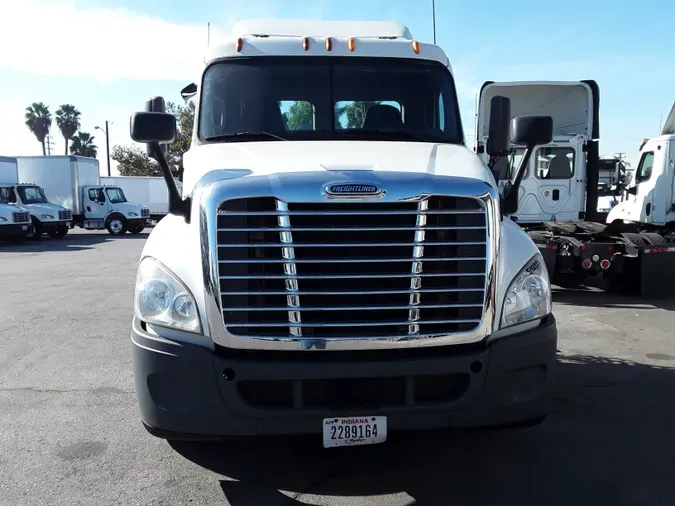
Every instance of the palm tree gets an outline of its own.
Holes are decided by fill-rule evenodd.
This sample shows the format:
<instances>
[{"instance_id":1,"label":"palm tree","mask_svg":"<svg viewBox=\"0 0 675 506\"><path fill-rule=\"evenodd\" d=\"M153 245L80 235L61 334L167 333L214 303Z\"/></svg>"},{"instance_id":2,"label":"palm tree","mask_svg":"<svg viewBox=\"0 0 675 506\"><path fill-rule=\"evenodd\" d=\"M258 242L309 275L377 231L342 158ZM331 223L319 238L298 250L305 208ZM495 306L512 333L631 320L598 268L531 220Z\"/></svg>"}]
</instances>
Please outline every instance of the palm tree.
<instances>
[{"instance_id":1,"label":"palm tree","mask_svg":"<svg viewBox=\"0 0 675 506\"><path fill-rule=\"evenodd\" d=\"M71 104L63 104L56 112L56 122L65 140L65 155L68 155L68 144L70 140L80 127L80 120L79 118L81 113Z\"/></svg>"},{"instance_id":2,"label":"palm tree","mask_svg":"<svg viewBox=\"0 0 675 506\"><path fill-rule=\"evenodd\" d=\"M97 154L97 146L93 142L95 138L86 132L79 132L72 137L72 142L70 151L72 155L76 155L81 156L95 158Z\"/></svg>"},{"instance_id":3,"label":"palm tree","mask_svg":"<svg viewBox=\"0 0 675 506\"><path fill-rule=\"evenodd\" d=\"M25 119L25 123L41 144L42 146L43 155L46 155L45 138L49 133L52 122L51 114L47 105L41 102L35 102L26 108Z\"/></svg>"}]
</instances>

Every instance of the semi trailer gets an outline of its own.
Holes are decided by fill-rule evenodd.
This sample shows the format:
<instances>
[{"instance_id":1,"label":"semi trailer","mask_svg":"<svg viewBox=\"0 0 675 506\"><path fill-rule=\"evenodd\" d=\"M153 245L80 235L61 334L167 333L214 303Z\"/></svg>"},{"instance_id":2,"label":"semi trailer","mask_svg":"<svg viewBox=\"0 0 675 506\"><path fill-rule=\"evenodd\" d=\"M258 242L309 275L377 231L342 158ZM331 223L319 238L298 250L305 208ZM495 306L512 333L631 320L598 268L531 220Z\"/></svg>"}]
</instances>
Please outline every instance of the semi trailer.
<instances>
[{"instance_id":1,"label":"semi trailer","mask_svg":"<svg viewBox=\"0 0 675 506\"><path fill-rule=\"evenodd\" d=\"M675 270L669 267L664 277L663 268L675 264L674 252L665 246L672 241L672 225L669 210L673 205L672 178L670 142L675 116L672 112L661 136L644 143L639 148L655 155L645 155L645 174L653 170L662 186L657 191L648 177L641 186L637 180L626 189L631 198L623 197L605 212L598 213L598 201L611 168L599 156L599 88L595 80L561 82L486 82L481 89L476 121L477 129L474 150L492 170L502 191L519 181L518 212L511 217L529 234L541 250L554 283L568 287L581 285L587 278L602 275L612 289L635 292L645 295L663 296L675 293L675 284L669 274ZM493 156L486 149L490 142L489 130L491 98L496 95L509 97L512 115L543 114L553 117L554 133L551 142L537 146L531 161L520 170L517 164L524 151L524 146L512 145L507 153ZM617 163L614 168L616 184L625 184L626 169Z\"/></svg>"},{"instance_id":2,"label":"semi trailer","mask_svg":"<svg viewBox=\"0 0 675 506\"><path fill-rule=\"evenodd\" d=\"M149 209L134 202L129 202L119 185L102 185L98 160L93 158L77 156L17 156L19 176L23 181L31 181L43 189L45 198L71 211L72 225L89 230L106 230L113 235L119 235L128 232L134 234L140 233L148 223L150 216Z\"/></svg>"},{"instance_id":3,"label":"semi trailer","mask_svg":"<svg viewBox=\"0 0 675 506\"><path fill-rule=\"evenodd\" d=\"M165 111L162 97L149 98L144 111L131 115L131 138L146 145L159 164L169 191L169 213L150 233L138 262L131 330L132 363L141 421L150 434L169 439L215 439L232 436L311 434L326 447L382 443L390 432L458 427L530 425L540 423L548 414L557 336L549 281L542 254L528 235L509 216L517 211L516 193L501 194L492 173L465 144L454 78L448 58L440 47L415 40L406 26L389 22L258 20L237 23L230 36L208 47L200 80L183 88L183 98L196 98L195 126L190 149L184 156L183 195L179 195L162 148L175 138L176 119ZM527 162L534 146L551 142L552 118L545 116L507 116L509 98L495 96L487 153L508 152L510 140L525 147L522 161Z\"/></svg>"},{"instance_id":4,"label":"semi trailer","mask_svg":"<svg viewBox=\"0 0 675 506\"><path fill-rule=\"evenodd\" d=\"M29 210L19 204L15 196L14 185L18 178L15 158L0 156L0 241L18 242L22 242L25 238L33 233L33 227Z\"/></svg>"}]
</instances>

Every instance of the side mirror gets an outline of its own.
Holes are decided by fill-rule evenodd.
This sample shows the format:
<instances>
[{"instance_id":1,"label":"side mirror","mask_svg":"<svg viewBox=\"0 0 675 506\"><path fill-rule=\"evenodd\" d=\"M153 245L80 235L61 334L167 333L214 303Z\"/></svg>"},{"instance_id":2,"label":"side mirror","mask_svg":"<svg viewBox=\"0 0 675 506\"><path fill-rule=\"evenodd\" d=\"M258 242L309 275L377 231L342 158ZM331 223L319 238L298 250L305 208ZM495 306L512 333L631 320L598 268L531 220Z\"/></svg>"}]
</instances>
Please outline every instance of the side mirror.
<instances>
[{"instance_id":1,"label":"side mirror","mask_svg":"<svg viewBox=\"0 0 675 506\"><path fill-rule=\"evenodd\" d=\"M549 116L521 116L511 119L509 131L510 141L516 144L525 145L526 148L518 168L512 182L508 183L504 190L503 196L501 204L502 214L507 215L514 214L518 208L518 190L526 168L534 150L535 146L550 143L553 137L553 119Z\"/></svg>"},{"instance_id":2,"label":"side mirror","mask_svg":"<svg viewBox=\"0 0 675 506\"><path fill-rule=\"evenodd\" d=\"M488 155L492 157L508 155L510 149L509 134L509 122L511 118L511 103L510 99L502 96L494 96L490 102L489 135L486 151Z\"/></svg>"},{"instance_id":3,"label":"side mirror","mask_svg":"<svg viewBox=\"0 0 675 506\"><path fill-rule=\"evenodd\" d=\"M515 144L521 144L532 148L537 145L541 145L550 143L553 137L553 121L551 116L521 116L511 119L509 133L510 141Z\"/></svg>"},{"instance_id":4,"label":"side mirror","mask_svg":"<svg viewBox=\"0 0 675 506\"><path fill-rule=\"evenodd\" d=\"M176 121L174 116L168 113L154 112L137 112L132 115L130 129L131 137L135 142L148 143L154 142L161 143L171 143L175 139L176 133Z\"/></svg>"}]
</instances>

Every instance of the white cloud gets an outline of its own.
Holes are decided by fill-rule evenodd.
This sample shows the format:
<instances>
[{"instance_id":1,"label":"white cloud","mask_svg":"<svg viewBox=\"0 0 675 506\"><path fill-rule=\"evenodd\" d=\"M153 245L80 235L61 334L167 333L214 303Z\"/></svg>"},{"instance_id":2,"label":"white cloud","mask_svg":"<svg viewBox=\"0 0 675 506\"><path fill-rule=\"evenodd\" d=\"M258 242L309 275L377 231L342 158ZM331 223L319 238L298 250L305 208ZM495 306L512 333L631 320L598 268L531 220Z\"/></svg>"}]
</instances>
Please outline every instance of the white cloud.
<instances>
[{"instance_id":1,"label":"white cloud","mask_svg":"<svg viewBox=\"0 0 675 506\"><path fill-rule=\"evenodd\" d=\"M12 9L3 9L3 20L0 41L0 67L36 74L56 76L93 76L105 83L123 78L141 80L173 79L183 81L193 78L199 70L207 39L207 24L179 24L124 9L99 7L86 8L72 0L22 0L12 4ZM73 27L72 36L51 36L47 44L30 26Z\"/></svg>"}]
</instances>

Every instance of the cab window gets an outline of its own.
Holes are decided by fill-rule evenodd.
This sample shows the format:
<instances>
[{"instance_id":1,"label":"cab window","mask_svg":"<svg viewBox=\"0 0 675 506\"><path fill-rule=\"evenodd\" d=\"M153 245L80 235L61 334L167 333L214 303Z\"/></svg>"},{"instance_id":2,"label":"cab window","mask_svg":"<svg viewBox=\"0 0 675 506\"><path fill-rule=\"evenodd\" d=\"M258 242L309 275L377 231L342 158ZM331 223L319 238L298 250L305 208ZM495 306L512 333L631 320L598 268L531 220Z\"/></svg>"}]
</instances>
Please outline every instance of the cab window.
<instances>
[{"instance_id":1,"label":"cab window","mask_svg":"<svg viewBox=\"0 0 675 506\"><path fill-rule=\"evenodd\" d=\"M649 180L651 176L653 167L654 159L654 152L645 152L642 156L637 169L636 174L636 183L638 183Z\"/></svg>"},{"instance_id":2,"label":"cab window","mask_svg":"<svg viewBox=\"0 0 675 506\"><path fill-rule=\"evenodd\" d=\"M535 158L535 172L538 179L552 180L565 179L570 179L574 176L575 154L574 149L566 147L551 147L549 148L540 148L537 152Z\"/></svg>"},{"instance_id":3,"label":"cab window","mask_svg":"<svg viewBox=\"0 0 675 506\"><path fill-rule=\"evenodd\" d=\"M100 203L104 203L105 201L105 197L102 190L100 189L90 189L88 192L89 199L94 202Z\"/></svg>"}]
</instances>

